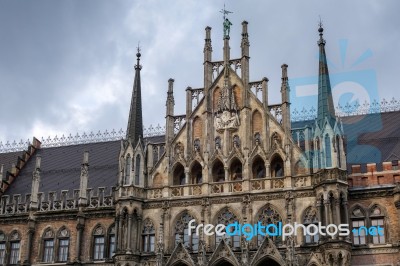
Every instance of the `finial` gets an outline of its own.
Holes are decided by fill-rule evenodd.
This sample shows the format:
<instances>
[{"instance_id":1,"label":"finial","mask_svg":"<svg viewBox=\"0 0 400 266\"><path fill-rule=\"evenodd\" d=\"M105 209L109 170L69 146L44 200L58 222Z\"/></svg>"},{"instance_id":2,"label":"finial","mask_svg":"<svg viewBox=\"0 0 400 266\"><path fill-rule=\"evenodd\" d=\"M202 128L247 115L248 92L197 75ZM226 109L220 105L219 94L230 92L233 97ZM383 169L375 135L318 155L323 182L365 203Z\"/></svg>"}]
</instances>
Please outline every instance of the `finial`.
<instances>
[{"instance_id":1,"label":"finial","mask_svg":"<svg viewBox=\"0 0 400 266\"><path fill-rule=\"evenodd\" d=\"M141 52L140 46L140 42L139 40L137 48L137 53L136 55L138 58L138 60L141 56L140 50Z\"/></svg>"},{"instance_id":2,"label":"finial","mask_svg":"<svg viewBox=\"0 0 400 266\"><path fill-rule=\"evenodd\" d=\"M320 15L319 17L319 24L318 22L319 27L318 31L319 33L320 39L318 43L319 44L325 44L325 40L323 38L323 34L324 28L323 30L323 25L322 20Z\"/></svg>"}]
</instances>

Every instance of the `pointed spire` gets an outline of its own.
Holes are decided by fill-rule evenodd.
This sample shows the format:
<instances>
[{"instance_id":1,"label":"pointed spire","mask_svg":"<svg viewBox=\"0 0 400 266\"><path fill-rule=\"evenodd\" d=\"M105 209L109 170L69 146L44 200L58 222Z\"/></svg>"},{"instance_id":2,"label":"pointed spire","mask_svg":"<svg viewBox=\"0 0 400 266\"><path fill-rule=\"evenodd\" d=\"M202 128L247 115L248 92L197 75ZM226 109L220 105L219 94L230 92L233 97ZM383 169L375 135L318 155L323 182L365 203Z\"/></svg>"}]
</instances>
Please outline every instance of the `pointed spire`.
<instances>
[{"instance_id":1,"label":"pointed spire","mask_svg":"<svg viewBox=\"0 0 400 266\"><path fill-rule=\"evenodd\" d=\"M318 28L320 38L318 42L319 50L319 66L318 89L318 110L317 121L321 129L323 126L324 122L326 118L333 128L334 125L335 113L333 102L332 93L327 62L325 48L325 41L323 38L323 30L322 23L320 20L319 26L319 30Z\"/></svg>"},{"instance_id":2,"label":"pointed spire","mask_svg":"<svg viewBox=\"0 0 400 266\"><path fill-rule=\"evenodd\" d=\"M137 63L135 66L135 75L131 103L126 137L130 140L133 146L137 144L140 136L143 136L143 126L142 111L141 88L140 71L142 67L140 64L140 59L141 55L140 52L140 48L138 45L137 52Z\"/></svg>"}]
</instances>

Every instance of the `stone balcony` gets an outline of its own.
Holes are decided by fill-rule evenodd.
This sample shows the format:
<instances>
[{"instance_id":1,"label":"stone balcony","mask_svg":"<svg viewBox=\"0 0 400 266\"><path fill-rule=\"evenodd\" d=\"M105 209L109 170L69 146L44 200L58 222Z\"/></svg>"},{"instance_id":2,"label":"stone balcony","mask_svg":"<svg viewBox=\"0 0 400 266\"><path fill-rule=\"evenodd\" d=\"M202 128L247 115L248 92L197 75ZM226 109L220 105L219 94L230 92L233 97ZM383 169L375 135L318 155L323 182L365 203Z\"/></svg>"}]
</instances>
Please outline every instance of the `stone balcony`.
<instances>
[{"instance_id":1,"label":"stone balcony","mask_svg":"<svg viewBox=\"0 0 400 266\"><path fill-rule=\"evenodd\" d=\"M289 189L312 188L312 179L310 175L301 175L303 176L289 177L280 177L239 180L235 181L217 182L198 184L177 185L161 188L151 188L147 190L147 199L167 198L171 197L172 198L189 197L207 195L230 195L234 193L248 192L252 193L274 191L279 191Z\"/></svg>"}]
</instances>

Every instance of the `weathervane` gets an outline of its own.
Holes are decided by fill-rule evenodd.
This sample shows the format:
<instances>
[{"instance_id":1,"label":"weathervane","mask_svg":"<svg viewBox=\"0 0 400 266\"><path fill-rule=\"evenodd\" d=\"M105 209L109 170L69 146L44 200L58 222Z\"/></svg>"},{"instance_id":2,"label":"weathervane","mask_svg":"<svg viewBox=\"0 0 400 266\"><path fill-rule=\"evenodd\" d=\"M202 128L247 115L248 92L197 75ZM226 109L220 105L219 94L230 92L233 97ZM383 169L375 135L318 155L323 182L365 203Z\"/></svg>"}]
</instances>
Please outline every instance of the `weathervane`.
<instances>
[{"instance_id":1,"label":"weathervane","mask_svg":"<svg viewBox=\"0 0 400 266\"><path fill-rule=\"evenodd\" d=\"M322 20L320 15L319 17L319 24L318 24L321 29L323 26Z\"/></svg>"},{"instance_id":2,"label":"weathervane","mask_svg":"<svg viewBox=\"0 0 400 266\"><path fill-rule=\"evenodd\" d=\"M230 31L230 27L232 24L227 17L228 14L232 13L234 13L225 9L225 5L224 3L224 8L219 12L223 14L224 23L223 21L223 24L224 38L227 37L229 38Z\"/></svg>"}]
</instances>

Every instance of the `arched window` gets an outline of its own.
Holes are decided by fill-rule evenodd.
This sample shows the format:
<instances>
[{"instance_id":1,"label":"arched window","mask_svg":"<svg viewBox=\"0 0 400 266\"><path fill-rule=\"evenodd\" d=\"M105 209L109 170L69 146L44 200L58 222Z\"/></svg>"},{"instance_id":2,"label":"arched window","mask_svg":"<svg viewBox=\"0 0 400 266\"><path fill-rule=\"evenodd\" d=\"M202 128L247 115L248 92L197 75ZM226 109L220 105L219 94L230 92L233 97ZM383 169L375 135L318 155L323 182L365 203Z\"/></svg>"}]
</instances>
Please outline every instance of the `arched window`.
<instances>
[{"instance_id":1,"label":"arched window","mask_svg":"<svg viewBox=\"0 0 400 266\"><path fill-rule=\"evenodd\" d=\"M53 230L51 230L50 228L46 230L43 235L43 252L42 261L46 263L50 263L54 261L54 250L55 242L54 238L55 236Z\"/></svg>"},{"instance_id":2,"label":"arched window","mask_svg":"<svg viewBox=\"0 0 400 266\"><path fill-rule=\"evenodd\" d=\"M303 241L307 244L314 244L318 243L319 239L318 227L317 226L319 221L318 221L316 209L312 207L308 207L305 211L303 222L304 223L302 224L311 229L308 231L312 234L308 234L306 230L305 241Z\"/></svg>"},{"instance_id":3,"label":"arched window","mask_svg":"<svg viewBox=\"0 0 400 266\"><path fill-rule=\"evenodd\" d=\"M126 160L125 168L126 166L125 173L124 184L127 185L129 184L130 180L131 168L131 164L132 162L130 154L128 154Z\"/></svg>"},{"instance_id":4,"label":"arched window","mask_svg":"<svg viewBox=\"0 0 400 266\"><path fill-rule=\"evenodd\" d=\"M228 208L224 208L220 213L217 218L217 223L215 224L222 224L226 226L230 224L234 224L236 222L240 223L236 215L229 210ZM225 238L228 244L229 244L234 248L239 248L240 246L240 235L236 235L232 236L225 235ZM223 237L221 236L217 236L216 234L216 247ZM231 229L234 230L234 228Z\"/></svg>"},{"instance_id":5,"label":"arched window","mask_svg":"<svg viewBox=\"0 0 400 266\"><path fill-rule=\"evenodd\" d=\"M256 178L265 178L266 176L266 171L265 164L264 160L259 157L257 157L253 162L252 171L254 180Z\"/></svg>"},{"instance_id":6,"label":"arched window","mask_svg":"<svg viewBox=\"0 0 400 266\"><path fill-rule=\"evenodd\" d=\"M57 259L58 262L67 262L69 254L69 250L70 236L69 231L64 227L60 229L57 235L58 246Z\"/></svg>"},{"instance_id":7,"label":"arched window","mask_svg":"<svg viewBox=\"0 0 400 266\"><path fill-rule=\"evenodd\" d=\"M185 183L185 175L184 166L183 168L182 164L178 163L175 167L175 168L173 172L173 185L184 185Z\"/></svg>"},{"instance_id":8,"label":"arched window","mask_svg":"<svg viewBox=\"0 0 400 266\"><path fill-rule=\"evenodd\" d=\"M13 231L10 235L10 248L9 261L9 265L17 265L20 260L20 235L17 231Z\"/></svg>"},{"instance_id":9,"label":"arched window","mask_svg":"<svg viewBox=\"0 0 400 266\"><path fill-rule=\"evenodd\" d=\"M239 159L236 158L232 161L230 169L231 180L233 181L238 180L242 180L242 164Z\"/></svg>"},{"instance_id":10,"label":"arched window","mask_svg":"<svg viewBox=\"0 0 400 266\"><path fill-rule=\"evenodd\" d=\"M193 165L191 169L191 183L194 184L201 184L203 180L202 177L202 167L200 163L196 161Z\"/></svg>"},{"instance_id":11,"label":"arched window","mask_svg":"<svg viewBox=\"0 0 400 266\"><path fill-rule=\"evenodd\" d=\"M150 219L146 219L144 222L143 226L142 237L142 248L143 252L147 253L151 252L155 252L155 228L153 223Z\"/></svg>"},{"instance_id":12,"label":"arched window","mask_svg":"<svg viewBox=\"0 0 400 266\"><path fill-rule=\"evenodd\" d=\"M325 134L325 154L326 162L325 166L327 167L331 167L332 166L332 162L331 147L331 139L329 135L330 134Z\"/></svg>"},{"instance_id":13,"label":"arched window","mask_svg":"<svg viewBox=\"0 0 400 266\"><path fill-rule=\"evenodd\" d=\"M380 207L376 206L374 206L370 211L370 216L369 214L371 224L370 225L375 227L378 228L378 233L373 236L372 237L372 243L375 244L385 244L385 236L386 232L385 227L385 223L384 214Z\"/></svg>"},{"instance_id":14,"label":"arched window","mask_svg":"<svg viewBox=\"0 0 400 266\"><path fill-rule=\"evenodd\" d=\"M214 164L212 168L212 174L214 183L215 182L224 182L225 180L225 172L224 167L221 161L217 160Z\"/></svg>"},{"instance_id":15,"label":"arched window","mask_svg":"<svg viewBox=\"0 0 400 266\"><path fill-rule=\"evenodd\" d=\"M359 207L355 207L357 208L354 208L351 214L353 238L353 244L357 246L362 245L366 245L366 231L365 214L363 210Z\"/></svg>"},{"instance_id":16,"label":"arched window","mask_svg":"<svg viewBox=\"0 0 400 266\"><path fill-rule=\"evenodd\" d=\"M272 161L271 162L271 176L274 177L283 177L284 175L284 166L283 161L280 156L276 155Z\"/></svg>"},{"instance_id":17,"label":"arched window","mask_svg":"<svg viewBox=\"0 0 400 266\"><path fill-rule=\"evenodd\" d=\"M140 183L140 173L141 163L141 159L140 155L138 155L136 156L135 167L135 185L139 185Z\"/></svg>"},{"instance_id":18,"label":"arched window","mask_svg":"<svg viewBox=\"0 0 400 266\"><path fill-rule=\"evenodd\" d=\"M195 229L191 229L193 230L189 236L188 226L189 222L194 219L192 215L190 215L186 210L178 219L175 224L175 238L176 244L180 241L182 241L185 246L191 251L196 252L198 251L199 239L198 235L196 233ZM197 225L196 221L193 225L193 226L197 226Z\"/></svg>"},{"instance_id":19,"label":"arched window","mask_svg":"<svg viewBox=\"0 0 400 266\"><path fill-rule=\"evenodd\" d=\"M5 265L6 246L6 236L1 230L0 232L0 265Z\"/></svg>"},{"instance_id":20,"label":"arched window","mask_svg":"<svg viewBox=\"0 0 400 266\"><path fill-rule=\"evenodd\" d=\"M279 213L274 209L270 206L268 205L262 209L261 210L258 215L258 221L264 226L268 226L266 225L273 224L278 225L279 222L282 222L282 219ZM259 246L260 246L265 238L266 237L259 234L257 235L258 245ZM280 237L276 236L271 236L271 238L274 242L276 241L280 242ZM279 233L272 226L268 231L275 234Z\"/></svg>"},{"instance_id":21,"label":"arched window","mask_svg":"<svg viewBox=\"0 0 400 266\"><path fill-rule=\"evenodd\" d=\"M336 149L337 155L338 167L341 168L341 154L340 139L339 135L336 135Z\"/></svg>"},{"instance_id":22,"label":"arched window","mask_svg":"<svg viewBox=\"0 0 400 266\"><path fill-rule=\"evenodd\" d=\"M114 224L110 226L108 236L108 258L110 258L110 259L114 256L116 249L116 237L115 226Z\"/></svg>"},{"instance_id":23,"label":"arched window","mask_svg":"<svg viewBox=\"0 0 400 266\"><path fill-rule=\"evenodd\" d=\"M103 260L105 257L105 231L103 227L99 225L93 230L93 260Z\"/></svg>"},{"instance_id":24,"label":"arched window","mask_svg":"<svg viewBox=\"0 0 400 266\"><path fill-rule=\"evenodd\" d=\"M315 141L315 145L316 149L315 152L316 156L315 154L316 160L316 167L319 168L320 168L321 163L320 162L320 139L317 137Z\"/></svg>"}]
</instances>

